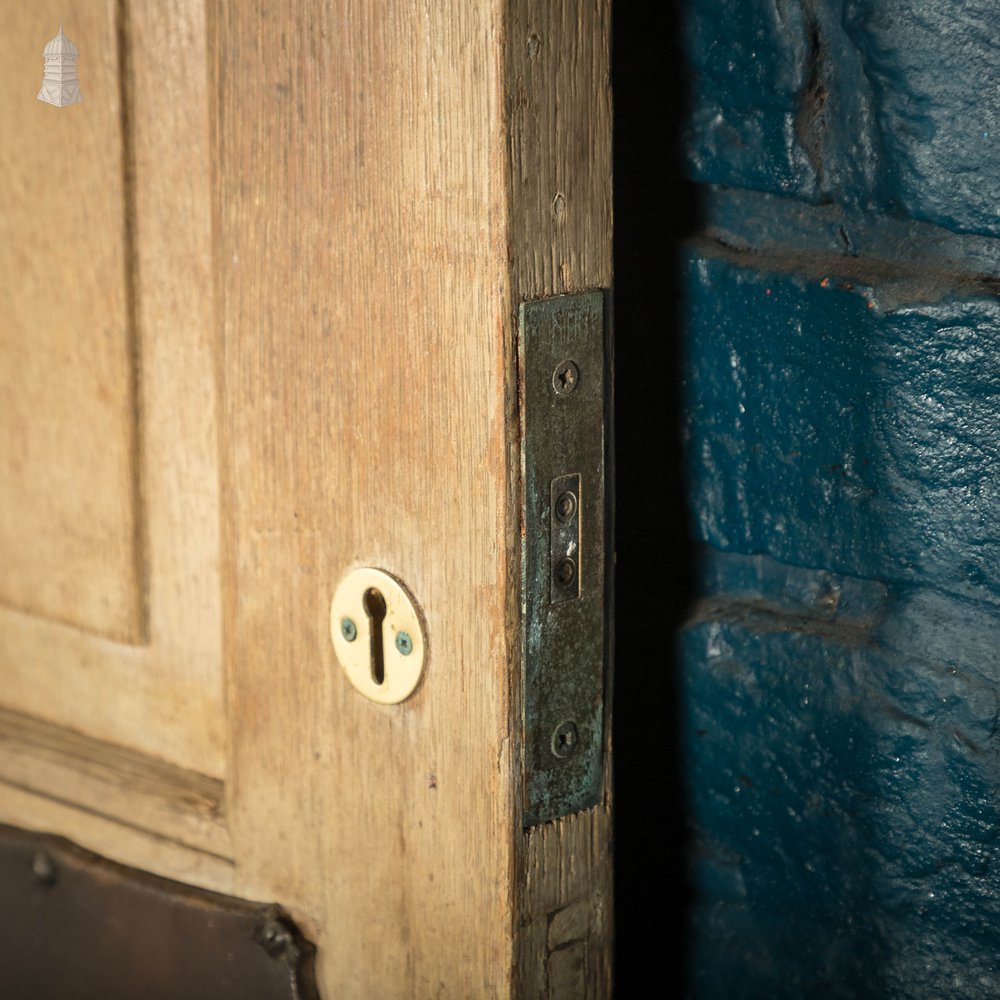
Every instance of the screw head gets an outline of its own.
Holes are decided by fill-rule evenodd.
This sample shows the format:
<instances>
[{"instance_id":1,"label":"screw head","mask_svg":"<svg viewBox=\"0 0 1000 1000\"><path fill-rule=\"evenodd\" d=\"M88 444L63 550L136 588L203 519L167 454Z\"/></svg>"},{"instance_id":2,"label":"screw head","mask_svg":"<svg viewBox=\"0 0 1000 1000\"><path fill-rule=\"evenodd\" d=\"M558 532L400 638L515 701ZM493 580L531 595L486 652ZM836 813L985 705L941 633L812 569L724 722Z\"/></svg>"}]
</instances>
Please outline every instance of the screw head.
<instances>
[{"instance_id":1,"label":"screw head","mask_svg":"<svg viewBox=\"0 0 1000 1000\"><path fill-rule=\"evenodd\" d=\"M341 622L341 632L344 638L348 642L353 642L357 637L357 627L354 621L348 617L344 617Z\"/></svg>"},{"instance_id":2,"label":"screw head","mask_svg":"<svg viewBox=\"0 0 1000 1000\"><path fill-rule=\"evenodd\" d=\"M276 918L265 919L263 924L259 926L255 935L257 941L271 957L278 958L287 952L293 943L292 933L282 921Z\"/></svg>"},{"instance_id":3,"label":"screw head","mask_svg":"<svg viewBox=\"0 0 1000 1000\"><path fill-rule=\"evenodd\" d=\"M408 633L401 631L396 636L395 645L399 653L404 656L408 656L413 650L413 642L411 637Z\"/></svg>"},{"instance_id":4,"label":"screw head","mask_svg":"<svg viewBox=\"0 0 1000 1000\"><path fill-rule=\"evenodd\" d=\"M31 866L32 875L39 884L45 886L51 886L56 882L57 876L55 865L51 857L47 853L40 851L35 854L32 859Z\"/></svg>"},{"instance_id":5,"label":"screw head","mask_svg":"<svg viewBox=\"0 0 1000 1000\"><path fill-rule=\"evenodd\" d=\"M571 360L564 360L557 365L553 373L552 380L553 388L558 395L566 396L574 392L579 383L580 375L577 365Z\"/></svg>"},{"instance_id":6,"label":"screw head","mask_svg":"<svg viewBox=\"0 0 1000 1000\"><path fill-rule=\"evenodd\" d=\"M579 734L577 725L572 720L567 720L558 725L552 734L551 747L553 755L562 759L566 758L576 751L579 744Z\"/></svg>"},{"instance_id":7,"label":"screw head","mask_svg":"<svg viewBox=\"0 0 1000 1000\"><path fill-rule=\"evenodd\" d=\"M576 579L577 569L574 560L568 557L564 557L557 562L555 569L555 580L560 586L569 587L573 585Z\"/></svg>"},{"instance_id":8,"label":"screw head","mask_svg":"<svg viewBox=\"0 0 1000 1000\"><path fill-rule=\"evenodd\" d=\"M555 511L557 519L562 523L570 522L576 513L577 507L577 499L574 493L570 491L565 491L558 496L555 505Z\"/></svg>"}]
</instances>

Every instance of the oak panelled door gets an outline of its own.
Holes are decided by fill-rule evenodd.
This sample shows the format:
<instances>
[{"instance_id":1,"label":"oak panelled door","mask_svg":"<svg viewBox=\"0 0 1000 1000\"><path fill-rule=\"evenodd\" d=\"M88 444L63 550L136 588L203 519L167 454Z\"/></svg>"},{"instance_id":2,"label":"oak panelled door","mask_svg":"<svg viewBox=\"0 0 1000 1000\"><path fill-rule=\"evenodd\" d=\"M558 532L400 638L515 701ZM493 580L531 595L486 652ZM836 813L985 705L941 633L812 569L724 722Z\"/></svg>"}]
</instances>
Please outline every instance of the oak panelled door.
<instances>
[{"instance_id":1,"label":"oak panelled door","mask_svg":"<svg viewBox=\"0 0 1000 1000\"><path fill-rule=\"evenodd\" d=\"M315 945L322 997L606 997L610 993L609 785L595 807L525 827L518 314L522 302L611 286L609 0L209 0L0 0L0 823L59 834L111 859L194 885L284 906ZM373 702L351 685L331 640L331 602L339 582L355 567L376 567L402 583L420 618L423 671L416 693L396 705ZM38 100L43 50L61 21L77 50L81 102L63 108Z\"/></svg>"}]
</instances>

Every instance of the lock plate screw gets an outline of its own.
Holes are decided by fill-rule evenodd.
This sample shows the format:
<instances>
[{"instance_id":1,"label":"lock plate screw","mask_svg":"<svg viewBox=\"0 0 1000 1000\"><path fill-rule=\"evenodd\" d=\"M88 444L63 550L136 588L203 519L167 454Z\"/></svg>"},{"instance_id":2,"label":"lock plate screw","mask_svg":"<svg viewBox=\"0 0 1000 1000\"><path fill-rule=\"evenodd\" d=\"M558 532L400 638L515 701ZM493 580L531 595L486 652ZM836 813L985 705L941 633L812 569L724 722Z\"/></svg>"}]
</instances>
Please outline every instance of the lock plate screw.
<instances>
[{"instance_id":1,"label":"lock plate screw","mask_svg":"<svg viewBox=\"0 0 1000 1000\"><path fill-rule=\"evenodd\" d=\"M295 944L291 931L283 922L277 919L272 918L267 920L257 931L255 938L258 942L271 957L278 958L285 954Z\"/></svg>"},{"instance_id":2,"label":"lock plate screw","mask_svg":"<svg viewBox=\"0 0 1000 1000\"><path fill-rule=\"evenodd\" d=\"M562 523L567 523L574 517L577 507L577 503L576 496L570 491L564 491L557 499L555 507L556 515L557 519Z\"/></svg>"},{"instance_id":3,"label":"lock plate screw","mask_svg":"<svg viewBox=\"0 0 1000 1000\"><path fill-rule=\"evenodd\" d=\"M555 756L562 759L566 758L573 754L579 745L579 733L576 724L572 721L567 720L562 723L554 730L551 742L552 751Z\"/></svg>"},{"instance_id":4,"label":"lock plate screw","mask_svg":"<svg viewBox=\"0 0 1000 1000\"><path fill-rule=\"evenodd\" d=\"M555 391L558 395L565 396L574 392L578 385L580 376L578 366L571 360L564 360L557 365L553 373L552 384Z\"/></svg>"},{"instance_id":5,"label":"lock plate screw","mask_svg":"<svg viewBox=\"0 0 1000 1000\"><path fill-rule=\"evenodd\" d=\"M357 637L357 627L354 621L348 617L344 617L341 622L341 632L345 640L352 643Z\"/></svg>"},{"instance_id":6,"label":"lock plate screw","mask_svg":"<svg viewBox=\"0 0 1000 1000\"><path fill-rule=\"evenodd\" d=\"M571 558L563 557L557 564L555 570L555 577L556 581L560 586L569 587L575 582L577 570L575 562Z\"/></svg>"},{"instance_id":7,"label":"lock plate screw","mask_svg":"<svg viewBox=\"0 0 1000 1000\"><path fill-rule=\"evenodd\" d=\"M413 649L413 641L409 634L405 632L399 632L396 637L395 642L396 647L400 654L404 656L409 656Z\"/></svg>"}]
</instances>

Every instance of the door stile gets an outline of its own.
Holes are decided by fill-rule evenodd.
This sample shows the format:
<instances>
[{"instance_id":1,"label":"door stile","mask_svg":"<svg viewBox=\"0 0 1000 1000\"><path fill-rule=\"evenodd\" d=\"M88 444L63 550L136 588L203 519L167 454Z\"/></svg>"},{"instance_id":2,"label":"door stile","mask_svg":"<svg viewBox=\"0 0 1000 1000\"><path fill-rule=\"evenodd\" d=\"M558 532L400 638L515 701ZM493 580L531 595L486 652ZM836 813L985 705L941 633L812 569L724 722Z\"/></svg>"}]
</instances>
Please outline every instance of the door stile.
<instances>
[{"instance_id":1,"label":"door stile","mask_svg":"<svg viewBox=\"0 0 1000 1000\"><path fill-rule=\"evenodd\" d=\"M605 324L610 327L612 271L612 177L610 59L611 6L609 0L559 0L541 5L524 0L506 0L504 7L505 134L507 141L509 281L510 296L507 316L516 358L517 311L521 302L599 289L605 292ZM600 805L519 832L516 847L515 995L533 1000L544 997L609 997L611 993L612 889L611 824L611 685L606 672L604 704L604 795ZM607 520L611 525L613 471L610 414L612 375L608 334L606 459ZM611 671L613 532L606 534L607 650L604 669ZM517 718L523 718L521 615L511 647L518 651Z\"/></svg>"},{"instance_id":2,"label":"door stile","mask_svg":"<svg viewBox=\"0 0 1000 1000\"><path fill-rule=\"evenodd\" d=\"M601 805L527 830L523 826L520 429L518 420L517 315L522 301L611 286L609 7L605 2L451 1L422 8L403 3L287 0L265 6L209 5L209 49L213 54L216 254L222 397L224 637L231 739L226 782L237 894L282 902L318 947L317 968L322 996L604 997L610 994L610 830L609 753ZM388 572L406 587L423 617L428 654L421 685L398 706L369 703L347 682L330 642L329 602L344 574L364 565Z\"/></svg>"}]
</instances>

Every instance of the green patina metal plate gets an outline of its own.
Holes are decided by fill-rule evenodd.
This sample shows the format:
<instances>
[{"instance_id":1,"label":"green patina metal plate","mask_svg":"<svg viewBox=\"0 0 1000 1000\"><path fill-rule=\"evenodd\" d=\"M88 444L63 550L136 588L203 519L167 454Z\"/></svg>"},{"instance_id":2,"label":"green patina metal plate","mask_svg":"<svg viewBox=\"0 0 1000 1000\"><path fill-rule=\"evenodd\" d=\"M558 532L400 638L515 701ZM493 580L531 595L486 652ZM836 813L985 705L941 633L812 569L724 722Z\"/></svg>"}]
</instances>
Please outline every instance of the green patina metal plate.
<instances>
[{"instance_id":1,"label":"green patina metal plate","mask_svg":"<svg viewBox=\"0 0 1000 1000\"><path fill-rule=\"evenodd\" d=\"M603 714L608 592L605 437L608 384L604 292L596 291L524 303L520 311L524 509L522 607L524 626L524 728L525 738L524 825L535 825L598 804L603 792Z\"/></svg>"}]
</instances>

